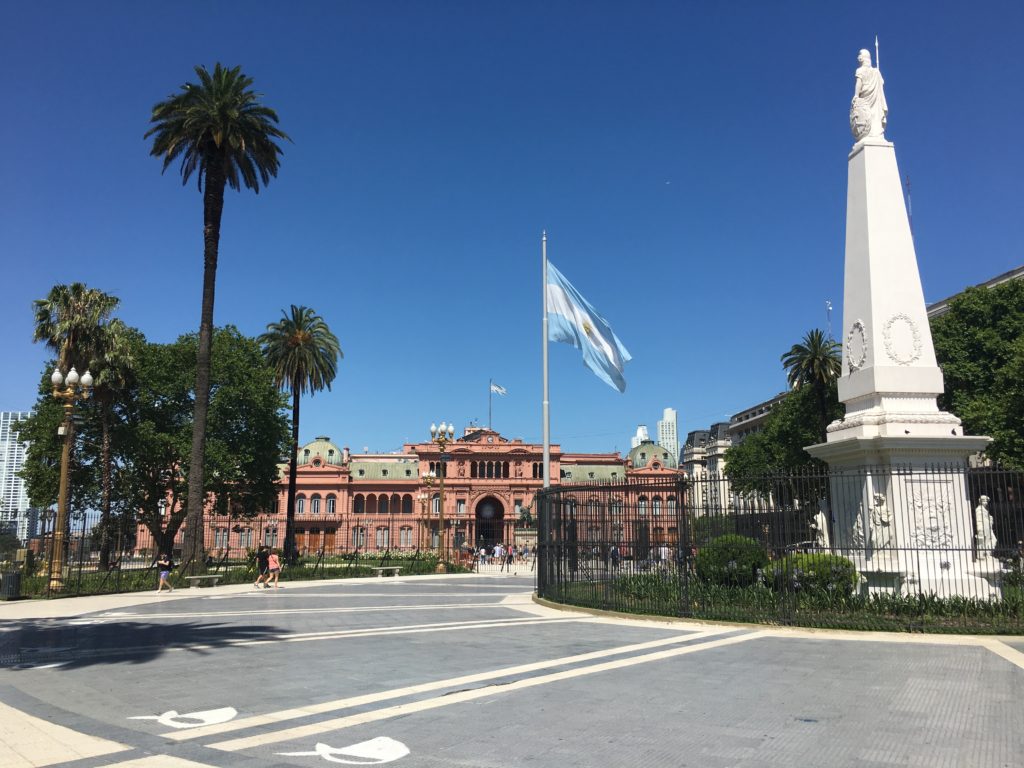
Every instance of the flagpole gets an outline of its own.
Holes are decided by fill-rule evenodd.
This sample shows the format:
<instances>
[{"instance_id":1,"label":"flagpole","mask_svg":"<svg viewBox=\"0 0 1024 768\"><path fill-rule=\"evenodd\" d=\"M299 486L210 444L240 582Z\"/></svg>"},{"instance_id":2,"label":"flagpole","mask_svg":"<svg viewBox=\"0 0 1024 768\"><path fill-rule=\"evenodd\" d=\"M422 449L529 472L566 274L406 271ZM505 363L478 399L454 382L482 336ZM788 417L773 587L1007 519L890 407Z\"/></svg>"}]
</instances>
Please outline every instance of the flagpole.
<instances>
[{"instance_id":1,"label":"flagpole","mask_svg":"<svg viewBox=\"0 0 1024 768\"><path fill-rule=\"evenodd\" d=\"M548 327L547 304L547 266L546 247L547 239L545 230L542 234L542 355L543 398L542 402L543 424L543 488L550 488L550 432L549 409L548 356Z\"/></svg>"},{"instance_id":2,"label":"flagpole","mask_svg":"<svg viewBox=\"0 0 1024 768\"><path fill-rule=\"evenodd\" d=\"M489 379L489 385L488 390L489 394L488 411L488 429L492 429L492 417L493 379Z\"/></svg>"}]
</instances>

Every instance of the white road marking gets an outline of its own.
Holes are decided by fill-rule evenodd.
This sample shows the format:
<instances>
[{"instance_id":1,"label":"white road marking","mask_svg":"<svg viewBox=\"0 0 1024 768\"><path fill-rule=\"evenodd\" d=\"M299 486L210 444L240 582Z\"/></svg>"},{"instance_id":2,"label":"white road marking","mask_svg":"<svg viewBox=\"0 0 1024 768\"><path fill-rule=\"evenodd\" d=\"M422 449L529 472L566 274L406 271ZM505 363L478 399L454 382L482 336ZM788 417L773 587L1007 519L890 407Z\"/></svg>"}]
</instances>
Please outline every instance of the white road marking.
<instances>
[{"instance_id":1,"label":"white road marking","mask_svg":"<svg viewBox=\"0 0 1024 768\"><path fill-rule=\"evenodd\" d=\"M219 709L206 710L180 714L175 710L170 710L158 716L147 715L143 716L135 716L126 718L132 720L154 720L163 726L181 729L191 728L228 722L238 715L237 711L232 707L224 707Z\"/></svg>"},{"instance_id":2,"label":"white road marking","mask_svg":"<svg viewBox=\"0 0 1024 768\"><path fill-rule=\"evenodd\" d=\"M206 764L193 761L173 756L161 755L153 755L114 763L108 763L98 768L217 768Z\"/></svg>"},{"instance_id":3,"label":"white road marking","mask_svg":"<svg viewBox=\"0 0 1024 768\"><path fill-rule=\"evenodd\" d=\"M319 756L327 761L337 763L363 765L381 764L394 761L411 753L409 748L403 743L388 737L378 737L343 748L333 748L321 741L316 744L314 751L302 752L276 753L282 756ZM344 759L339 756L348 756L362 758L358 760L350 760Z\"/></svg>"},{"instance_id":4,"label":"white road marking","mask_svg":"<svg viewBox=\"0 0 1024 768\"><path fill-rule=\"evenodd\" d=\"M1004 643L993 638L980 638L979 644L999 656L1005 659L1019 668L1024 669L1024 653L1023 653Z\"/></svg>"},{"instance_id":5,"label":"white road marking","mask_svg":"<svg viewBox=\"0 0 1024 768\"><path fill-rule=\"evenodd\" d=\"M146 619L215 618L284 615L342 614L355 613L378 612L423 611L446 609L492 608L508 608L497 602L475 603L419 604L394 606L390 605L360 606L324 608L271 608L248 610L224 611L198 611L174 613L137 613L123 614L121 618Z\"/></svg>"},{"instance_id":6,"label":"white road marking","mask_svg":"<svg viewBox=\"0 0 1024 768\"><path fill-rule=\"evenodd\" d=\"M467 702L481 698L500 695L560 681L629 667L749 641L764 636L763 632L756 631L745 634L736 635L668 650L590 665L515 681L499 687L488 686L454 692L429 699L393 706L272 732L213 743L205 746L226 751L236 751L284 741L289 741L364 724Z\"/></svg>"}]
</instances>

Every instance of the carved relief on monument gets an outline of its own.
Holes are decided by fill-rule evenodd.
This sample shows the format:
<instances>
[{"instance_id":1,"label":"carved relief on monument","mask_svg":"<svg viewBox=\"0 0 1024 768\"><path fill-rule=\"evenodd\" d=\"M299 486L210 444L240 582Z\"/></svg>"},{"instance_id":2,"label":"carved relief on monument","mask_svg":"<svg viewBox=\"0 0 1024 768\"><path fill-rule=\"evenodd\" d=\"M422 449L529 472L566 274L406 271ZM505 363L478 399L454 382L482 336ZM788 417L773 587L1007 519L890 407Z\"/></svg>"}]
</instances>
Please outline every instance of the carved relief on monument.
<instances>
[{"instance_id":1,"label":"carved relief on monument","mask_svg":"<svg viewBox=\"0 0 1024 768\"><path fill-rule=\"evenodd\" d=\"M950 523L949 504L947 500L935 497L927 491L918 490L913 492L909 498L914 523L911 538L914 545L927 548L950 548L955 544Z\"/></svg>"},{"instance_id":2,"label":"carved relief on monument","mask_svg":"<svg viewBox=\"0 0 1024 768\"><path fill-rule=\"evenodd\" d=\"M883 333L884 344L888 357L894 362L903 366L908 366L917 361L921 356L923 346L920 332L913 320L904 313L898 313L891 316L884 326Z\"/></svg>"},{"instance_id":3,"label":"carved relief on monument","mask_svg":"<svg viewBox=\"0 0 1024 768\"><path fill-rule=\"evenodd\" d=\"M862 320L858 319L852 325L846 339L847 362L850 374L860 369L865 365L867 356L867 347L865 331L865 327Z\"/></svg>"}]
</instances>

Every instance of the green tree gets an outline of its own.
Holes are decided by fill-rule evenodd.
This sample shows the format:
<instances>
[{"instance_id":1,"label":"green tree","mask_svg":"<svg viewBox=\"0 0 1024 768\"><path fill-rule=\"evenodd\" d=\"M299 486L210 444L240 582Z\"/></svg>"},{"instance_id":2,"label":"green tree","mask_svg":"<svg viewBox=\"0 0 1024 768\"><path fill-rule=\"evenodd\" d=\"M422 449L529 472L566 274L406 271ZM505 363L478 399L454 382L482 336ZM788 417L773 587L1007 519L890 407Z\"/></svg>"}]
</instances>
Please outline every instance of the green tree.
<instances>
[{"instance_id":1,"label":"green tree","mask_svg":"<svg viewBox=\"0 0 1024 768\"><path fill-rule=\"evenodd\" d=\"M282 312L282 317L278 322L269 324L266 331L259 339L267 359L274 371L276 385L292 394L291 443L287 502L285 554L293 562L297 553L294 537L294 523L300 415L300 396L307 392L313 394L324 389L329 390L336 375L338 359L343 356L338 340L321 317L308 307L292 305L289 313Z\"/></svg>"},{"instance_id":2,"label":"green tree","mask_svg":"<svg viewBox=\"0 0 1024 768\"><path fill-rule=\"evenodd\" d=\"M213 394L210 400L203 471L204 482L202 502L212 504L215 513L248 518L273 507L276 497L280 458L289 438L285 404L257 341L230 327L214 331L211 382ZM149 528L159 549L170 552L181 524L192 525L185 490L190 489L191 423L197 335L187 335L170 345L144 344L136 350L138 372L124 402L123 422L127 432L124 442L121 479L128 508L136 510L139 522Z\"/></svg>"},{"instance_id":3,"label":"green tree","mask_svg":"<svg viewBox=\"0 0 1024 768\"><path fill-rule=\"evenodd\" d=\"M278 172L281 149L274 139L289 139L277 126L278 117L274 110L261 104L259 95L251 89L252 79L241 72L240 67L226 68L217 62L212 73L202 66L194 67L200 83L185 83L179 91L153 107L151 118L152 127L144 136L153 138L150 155L162 158L164 171L179 157L183 185L194 173L203 196L204 226L204 274L197 354L192 441L187 502L189 521L183 554L189 571L202 561L202 540L198 533L202 528L203 511L205 438L209 407L215 285L225 186L239 191L243 186L258 193L261 181L265 187Z\"/></svg>"},{"instance_id":4,"label":"green tree","mask_svg":"<svg viewBox=\"0 0 1024 768\"><path fill-rule=\"evenodd\" d=\"M948 312L932 320L931 327L937 360L944 374L945 392L940 398L940 406L960 417L967 434L992 436L993 440L985 454L1007 467L1024 468L1024 280L1013 280L990 288L980 287L970 288L951 302Z\"/></svg>"},{"instance_id":5,"label":"green tree","mask_svg":"<svg viewBox=\"0 0 1024 768\"><path fill-rule=\"evenodd\" d=\"M833 386L841 372L841 346L819 329L811 329L801 342L793 345L790 350L781 356L782 363L787 372L788 381L792 388L797 389L808 387L812 390L818 410L818 425L817 438L812 442L822 442L826 437L826 431L829 421L829 388Z\"/></svg>"}]
</instances>

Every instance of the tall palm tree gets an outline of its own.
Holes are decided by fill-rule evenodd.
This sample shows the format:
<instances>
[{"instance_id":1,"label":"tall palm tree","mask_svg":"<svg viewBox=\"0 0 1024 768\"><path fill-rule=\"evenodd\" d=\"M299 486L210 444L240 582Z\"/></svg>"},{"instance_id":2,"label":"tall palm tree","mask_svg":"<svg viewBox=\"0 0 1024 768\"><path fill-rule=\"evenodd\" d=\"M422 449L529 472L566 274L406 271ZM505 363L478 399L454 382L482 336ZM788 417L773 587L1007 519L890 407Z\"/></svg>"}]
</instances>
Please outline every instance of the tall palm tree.
<instances>
[{"instance_id":1,"label":"tall palm tree","mask_svg":"<svg viewBox=\"0 0 1024 768\"><path fill-rule=\"evenodd\" d=\"M258 338L267 359L274 371L278 387L292 393L292 431L284 549L287 559L294 561L296 553L294 537L294 526L300 405L300 396L308 391L313 394L325 388L329 390L337 372L337 360L343 356L338 340L321 317L308 307L292 305L290 314L282 312L282 319L267 326L267 332Z\"/></svg>"},{"instance_id":2,"label":"tall palm tree","mask_svg":"<svg viewBox=\"0 0 1024 768\"><path fill-rule=\"evenodd\" d=\"M57 365L66 376L72 366L81 373L93 369L97 383L103 374L102 354L110 323L109 317L119 303L119 298L77 282L69 285L59 284L53 286L45 299L35 300L33 304L35 317L34 340L41 341L58 355ZM105 446L103 470L105 475L109 472L109 446ZM70 424L71 433L64 439L73 440L74 422ZM109 502L109 496L105 493L105 500Z\"/></svg>"},{"instance_id":3,"label":"tall palm tree","mask_svg":"<svg viewBox=\"0 0 1024 768\"><path fill-rule=\"evenodd\" d=\"M130 382L135 364L133 342L141 335L118 319L114 319L103 327L97 345L95 366L99 371L96 377L94 399L99 409L101 432L101 488L100 549L99 570L107 571L110 565L112 488L112 434L115 416L115 408Z\"/></svg>"},{"instance_id":4,"label":"tall palm tree","mask_svg":"<svg viewBox=\"0 0 1024 768\"><path fill-rule=\"evenodd\" d=\"M841 373L841 345L819 329L813 329L804 335L802 343L794 344L789 351L780 357L787 374L788 383L795 389L805 386L811 387L818 405L820 437L824 438L828 422L828 392Z\"/></svg>"},{"instance_id":5,"label":"tall palm tree","mask_svg":"<svg viewBox=\"0 0 1024 768\"><path fill-rule=\"evenodd\" d=\"M154 136L150 155L163 158L163 172L180 156L180 172L184 185L194 173L203 196L204 222L204 268L195 393L193 431L183 558L189 571L195 570L202 561L204 488L205 436L209 398L215 284L225 186L239 191L243 186L258 193L261 180L265 187L277 174L282 151L274 139L289 139L277 126L278 117L275 111L259 103L260 95L251 90L252 79L241 72L240 67L226 68L217 62L211 75L202 65L194 67L200 83L185 83L179 92L152 107L151 127L144 137Z\"/></svg>"}]
</instances>

